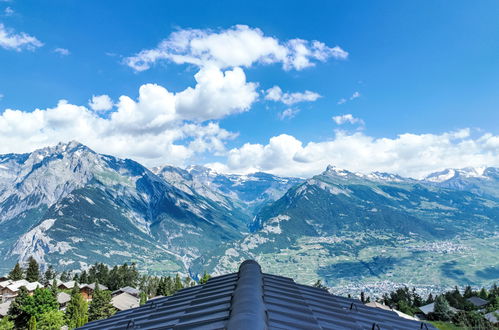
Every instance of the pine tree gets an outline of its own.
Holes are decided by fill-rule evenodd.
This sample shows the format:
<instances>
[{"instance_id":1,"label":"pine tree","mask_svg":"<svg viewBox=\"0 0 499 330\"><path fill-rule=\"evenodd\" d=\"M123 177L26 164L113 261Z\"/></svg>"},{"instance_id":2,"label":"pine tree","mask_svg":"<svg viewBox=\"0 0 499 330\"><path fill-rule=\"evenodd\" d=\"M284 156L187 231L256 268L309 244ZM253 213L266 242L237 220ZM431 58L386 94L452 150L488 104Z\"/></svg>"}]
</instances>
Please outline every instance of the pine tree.
<instances>
[{"instance_id":1,"label":"pine tree","mask_svg":"<svg viewBox=\"0 0 499 330\"><path fill-rule=\"evenodd\" d=\"M487 299L488 298L488 294L486 289L484 288L483 288L480 290L479 297L483 299Z\"/></svg>"},{"instance_id":2,"label":"pine tree","mask_svg":"<svg viewBox=\"0 0 499 330\"><path fill-rule=\"evenodd\" d=\"M449 303L447 301L443 295L439 295L435 300L434 309L432 316L435 320L446 321L450 320L452 316L452 312L451 312Z\"/></svg>"},{"instance_id":3,"label":"pine tree","mask_svg":"<svg viewBox=\"0 0 499 330\"><path fill-rule=\"evenodd\" d=\"M39 266L35 259L31 256L28 261L28 266L26 272L26 280L30 282L35 282L40 280L39 267Z\"/></svg>"},{"instance_id":4,"label":"pine tree","mask_svg":"<svg viewBox=\"0 0 499 330\"><path fill-rule=\"evenodd\" d=\"M49 265L47 269L44 274L43 282L44 286L48 286L52 281L54 279L55 279L56 274L53 269L52 265Z\"/></svg>"},{"instance_id":5,"label":"pine tree","mask_svg":"<svg viewBox=\"0 0 499 330\"><path fill-rule=\"evenodd\" d=\"M100 289L97 282L95 289L93 293L92 300L89 306L88 317L89 321L91 321L108 318L116 312L115 308L111 305L111 295L109 291L104 291Z\"/></svg>"},{"instance_id":6,"label":"pine tree","mask_svg":"<svg viewBox=\"0 0 499 330\"><path fill-rule=\"evenodd\" d=\"M69 328L72 329L82 326L88 322L88 305L79 291L78 286L75 285L72 291L71 295L71 299L68 303L65 313L66 321Z\"/></svg>"},{"instance_id":7,"label":"pine tree","mask_svg":"<svg viewBox=\"0 0 499 330\"><path fill-rule=\"evenodd\" d=\"M173 286L174 292L172 293L174 293L183 288L183 285L180 277L178 273L177 272L174 282L174 288Z\"/></svg>"},{"instance_id":8,"label":"pine tree","mask_svg":"<svg viewBox=\"0 0 499 330\"><path fill-rule=\"evenodd\" d=\"M86 270L82 271L79 277L79 279L80 283L84 284L89 283L88 280L88 276L86 271L84 271Z\"/></svg>"},{"instance_id":9,"label":"pine tree","mask_svg":"<svg viewBox=\"0 0 499 330\"><path fill-rule=\"evenodd\" d=\"M27 289L23 285L20 289L18 294L14 300L9 307L8 314L15 325L15 327L21 329L26 327L31 316L24 310L24 306L29 305L33 297L29 296Z\"/></svg>"},{"instance_id":10,"label":"pine tree","mask_svg":"<svg viewBox=\"0 0 499 330\"><path fill-rule=\"evenodd\" d=\"M23 279L23 271L19 263L16 263L16 264L9 274L8 273L8 278L11 280L15 281Z\"/></svg>"},{"instance_id":11,"label":"pine tree","mask_svg":"<svg viewBox=\"0 0 499 330\"><path fill-rule=\"evenodd\" d=\"M61 273L60 279L62 282L66 282L70 280L70 278L71 278L69 273L66 270Z\"/></svg>"},{"instance_id":12,"label":"pine tree","mask_svg":"<svg viewBox=\"0 0 499 330\"><path fill-rule=\"evenodd\" d=\"M362 303L365 303L366 301L365 294L362 290L360 296L360 298Z\"/></svg>"}]
</instances>

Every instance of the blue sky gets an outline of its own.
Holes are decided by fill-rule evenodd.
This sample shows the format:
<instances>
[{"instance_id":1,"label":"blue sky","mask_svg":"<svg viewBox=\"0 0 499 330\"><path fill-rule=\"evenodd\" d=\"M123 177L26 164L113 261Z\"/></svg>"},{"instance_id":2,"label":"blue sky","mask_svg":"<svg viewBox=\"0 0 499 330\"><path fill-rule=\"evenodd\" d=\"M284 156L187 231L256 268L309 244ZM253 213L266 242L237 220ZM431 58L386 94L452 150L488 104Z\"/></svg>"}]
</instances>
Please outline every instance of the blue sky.
<instances>
[{"instance_id":1,"label":"blue sky","mask_svg":"<svg viewBox=\"0 0 499 330\"><path fill-rule=\"evenodd\" d=\"M0 2L0 152L22 152L74 138L101 152L136 159L148 165L202 163L226 172L248 172L259 170L285 175L309 176L332 164L364 172L380 170L415 176L447 167L499 166L499 3L495 1L313 1L302 3L255 1L245 3L226 1L141 2L133 1L5 1ZM185 31L183 41L203 43L208 51L200 55L187 50L162 49L159 43ZM262 37L239 56L224 38L230 35L246 45L251 42L243 31ZM170 101L164 92L150 87L146 101L138 102L139 88L153 84L173 95ZM144 67L134 66L133 58L162 53ZM298 62L294 39L310 52L303 62ZM103 109L92 109L88 100L99 95L109 95L101 99ZM198 72L206 81L194 93L174 96L196 86ZM198 59L181 61L173 59L172 53ZM275 41L274 52L268 53L268 40ZM270 95L269 89L277 85L282 92ZM128 96L135 106L119 100L122 95ZM220 44L212 44L213 37L219 37ZM324 48L315 47L313 41L319 41ZM229 71L239 78L228 79ZM202 108L211 103L212 110Z\"/></svg>"}]
</instances>

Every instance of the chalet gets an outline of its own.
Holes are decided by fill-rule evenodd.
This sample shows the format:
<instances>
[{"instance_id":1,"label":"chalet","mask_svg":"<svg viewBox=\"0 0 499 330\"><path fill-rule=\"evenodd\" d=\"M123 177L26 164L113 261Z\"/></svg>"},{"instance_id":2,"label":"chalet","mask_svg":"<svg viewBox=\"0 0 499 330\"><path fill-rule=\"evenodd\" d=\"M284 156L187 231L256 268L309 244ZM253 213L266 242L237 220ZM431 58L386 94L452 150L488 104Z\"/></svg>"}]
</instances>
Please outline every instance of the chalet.
<instances>
[{"instance_id":1,"label":"chalet","mask_svg":"<svg viewBox=\"0 0 499 330\"><path fill-rule=\"evenodd\" d=\"M71 300L71 296L68 294L64 292L59 292L57 295L57 300L59 304L60 308L60 310L65 310L67 303Z\"/></svg>"},{"instance_id":2,"label":"chalet","mask_svg":"<svg viewBox=\"0 0 499 330\"><path fill-rule=\"evenodd\" d=\"M211 278L203 284L183 289L171 296L150 300L142 306L119 312L109 318L88 323L79 329L226 329L230 330L275 329L436 329L430 324L402 318L393 311L365 306L360 300L331 295L326 289L297 284L290 278L263 273L258 263L252 260L247 260L240 265L239 272Z\"/></svg>"},{"instance_id":3,"label":"chalet","mask_svg":"<svg viewBox=\"0 0 499 330\"><path fill-rule=\"evenodd\" d=\"M112 295L113 297L118 295L122 293L127 293L138 298L140 295L140 290L137 289L129 286L125 286L127 287L124 287L112 292Z\"/></svg>"},{"instance_id":4,"label":"chalet","mask_svg":"<svg viewBox=\"0 0 499 330\"><path fill-rule=\"evenodd\" d=\"M27 290L30 295L33 294L34 290L39 287L40 288L44 287L41 283L37 282L29 282L25 280L18 280L20 281L15 281L10 284L4 288L3 288L1 293L2 297L2 302L5 302L9 300L13 299L17 296L20 289L20 288L24 286Z\"/></svg>"},{"instance_id":5,"label":"chalet","mask_svg":"<svg viewBox=\"0 0 499 330\"><path fill-rule=\"evenodd\" d=\"M79 284L80 292L85 300L90 300L92 299L92 296L96 286L96 283L91 283L93 284ZM108 290L108 288L106 286L99 284L99 289L104 290Z\"/></svg>"},{"instance_id":6,"label":"chalet","mask_svg":"<svg viewBox=\"0 0 499 330\"><path fill-rule=\"evenodd\" d=\"M127 310L133 308L139 307L139 298L126 292L123 292L119 294L114 296L111 301L111 304L119 311Z\"/></svg>"},{"instance_id":7,"label":"chalet","mask_svg":"<svg viewBox=\"0 0 499 330\"><path fill-rule=\"evenodd\" d=\"M58 285L58 289L63 290L68 290L73 289L76 283L75 281L69 281L65 282L60 282L56 285Z\"/></svg>"},{"instance_id":8,"label":"chalet","mask_svg":"<svg viewBox=\"0 0 499 330\"><path fill-rule=\"evenodd\" d=\"M476 307L479 308L486 306L488 303L488 301L479 297L475 296L465 299Z\"/></svg>"}]
</instances>

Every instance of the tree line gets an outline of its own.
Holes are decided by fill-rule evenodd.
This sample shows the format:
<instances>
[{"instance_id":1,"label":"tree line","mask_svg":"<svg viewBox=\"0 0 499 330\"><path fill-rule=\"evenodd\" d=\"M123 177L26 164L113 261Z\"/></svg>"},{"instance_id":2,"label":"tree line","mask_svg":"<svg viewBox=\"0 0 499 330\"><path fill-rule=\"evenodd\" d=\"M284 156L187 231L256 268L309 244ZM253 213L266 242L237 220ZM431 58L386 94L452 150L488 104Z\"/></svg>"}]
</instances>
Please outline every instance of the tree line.
<instances>
[{"instance_id":1,"label":"tree line","mask_svg":"<svg viewBox=\"0 0 499 330\"><path fill-rule=\"evenodd\" d=\"M34 258L30 257L25 269L18 262L9 273L8 278L12 280L19 280L24 279L30 282L39 282L44 284L45 288L37 288L31 296L25 287L21 287L17 296L11 304L7 316L0 320L0 330L21 329L33 330L38 329L59 329L65 324L71 329L82 326L88 322L101 319L107 318L117 312L111 303L111 292L120 288L128 286L141 290L140 305L144 304L149 298L160 295L169 296L181 289L196 285L195 281L189 277L181 278L179 274L175 276L157 276L141 275L134 264L124 264L110 268L102 263L97 263L85 270L79 272L65 271L58 274L50 264L44 273L40 273L40 267ZM81 295L78 283L97 283L90 304ZM57 296L60 291L66 291L71 297L64 312L59 310ZM64 282L74 280L76 284L72 290L60 290L57 285L56 278ZM206 283L211 276L205 272L199 281L200 284ZM99 284L106 286L109 290L102 290Z\"/></svg>"}]
</instances>

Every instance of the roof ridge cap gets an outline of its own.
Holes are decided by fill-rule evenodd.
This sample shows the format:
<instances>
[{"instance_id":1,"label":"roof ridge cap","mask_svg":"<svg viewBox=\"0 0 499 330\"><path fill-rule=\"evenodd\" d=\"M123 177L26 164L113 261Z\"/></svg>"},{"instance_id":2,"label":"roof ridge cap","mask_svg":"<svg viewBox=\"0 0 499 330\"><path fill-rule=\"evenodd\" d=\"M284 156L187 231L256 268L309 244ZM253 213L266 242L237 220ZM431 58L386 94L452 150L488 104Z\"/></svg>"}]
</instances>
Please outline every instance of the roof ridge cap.
<instances>
[{"instance_id":1,"label":"roof ridge cap","mask_svg":"<svg viewBox=\"0 0 499 330\"><path fill-rule=\"evenodd\" d=\"M265 304L263 300L263 278L260 265L255 260L246 260L240 265L235 289L232 295L230 316L227 325L227 329L247 330L260 329L268 329L267 318L267 313Z\"/></svg>"}]
</instances>

